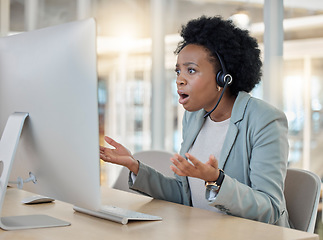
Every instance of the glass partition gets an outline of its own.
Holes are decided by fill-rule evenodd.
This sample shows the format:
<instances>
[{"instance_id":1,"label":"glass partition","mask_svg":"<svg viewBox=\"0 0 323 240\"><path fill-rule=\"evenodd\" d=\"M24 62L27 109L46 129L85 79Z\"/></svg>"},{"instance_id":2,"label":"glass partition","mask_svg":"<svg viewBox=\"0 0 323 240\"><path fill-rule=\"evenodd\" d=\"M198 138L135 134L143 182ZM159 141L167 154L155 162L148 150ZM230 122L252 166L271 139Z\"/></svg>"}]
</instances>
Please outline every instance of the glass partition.
<instances>
[{"instance_id":1,"label":"glass partition","mask_svg":"<svg viewBox=\"0 0 323 240\"><path fill-rule=\"evenodd\" d=\"M44 0L33 1L11 0L9 8L9 19L5 17L3 7L1 18L2 24L8 23L10 34L18 32L31 30L75 20L86 17L95 17L98 25L98 57L100 120L101 142L105 134L115 138L129 148L133 152L150 149L152 140L151 119L152 84L151 19L151 0L109 0L105 1L95 0L82 1L74 0L70 1ZM321 0L312 0L308 1L284 1L285 6L284 13L284 60L283 89L274 89L283 92L283 110L288 118L290 150L289 161L291 166L307 168L323 176L323 163L320 159L323 147L322 137L323 71L323 5ZM258 40L261 47L263 43L263 1L244 1L169 0L162 1L165 5L164 19L165 61L165 107L163 119L165 126L165 150L178 152L181 141L181 121L184 110L178 103L176 92L174 66L177 58L173 53L177 43L180 39L178 33L181 26L191 19L203 15L221 15L225 18L231 18L236 20L243 19L243 27L249 29L251 34ZM261 84L251 93L257 97L262 98L264 90Z\"/></svg>"}]
</instances>

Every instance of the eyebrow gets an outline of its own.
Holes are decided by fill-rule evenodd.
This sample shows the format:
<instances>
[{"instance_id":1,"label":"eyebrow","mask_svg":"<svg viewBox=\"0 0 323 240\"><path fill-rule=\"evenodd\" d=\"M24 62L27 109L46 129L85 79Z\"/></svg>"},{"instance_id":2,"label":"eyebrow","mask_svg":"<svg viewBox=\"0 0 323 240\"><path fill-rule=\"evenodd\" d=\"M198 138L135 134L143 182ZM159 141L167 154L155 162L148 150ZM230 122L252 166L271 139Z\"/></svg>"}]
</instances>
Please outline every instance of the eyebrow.
<instances>
[{"instance_id":1,"label":"eyebrow","mask_svg":"<svg viewBox=\"0 0 323 240\"><path fill-rule=\"evenodd\" d=\"M199 65L193 62L186 62L183 64L184 66L193 65L197 66ZM180 65L178 64L174 65L177 67Z\"/></svg>"}]
</instances>

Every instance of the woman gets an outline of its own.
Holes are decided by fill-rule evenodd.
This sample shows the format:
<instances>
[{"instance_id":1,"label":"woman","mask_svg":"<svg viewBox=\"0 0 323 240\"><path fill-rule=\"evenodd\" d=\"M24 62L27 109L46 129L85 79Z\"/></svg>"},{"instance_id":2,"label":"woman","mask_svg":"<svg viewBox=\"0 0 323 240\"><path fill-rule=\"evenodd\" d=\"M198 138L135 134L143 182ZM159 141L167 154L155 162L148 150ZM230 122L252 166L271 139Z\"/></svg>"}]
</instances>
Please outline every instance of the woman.
<instances>
[{"instance_id":1,"label":"woman","mask_svg":"<svg viewBox=\"0 0 323 240\"><path fill-rule=\"evenodd\" d=\"M181 147L180 154L175 154L171 159L172 164L171 169L175 174L175 178L165 177L157 171L135 159L127 149L109 137L105 138L107 143L111 145L116 149L100 147L102 160L122 165L128 168L131 172L129 183L130 188L156 198L210 210L224 212L228 214L282 226L289 227L288 215L283 192L284 181L286 173L288 153L287 124L286 117L282 112L262 101L254 98L248 93L259 83L261 75L261 68L260 53L256 40L250 37L246 31L237 28L229 21L224 20L220 17L214 17L210 18L203 16L190 22L182 28L181 35L184 39L179 44L175 52L178 56L175 71L177 75L176 81L179 97L179 102L186 110L183 119L183 140Z\"/></svg>"}]
</instances>

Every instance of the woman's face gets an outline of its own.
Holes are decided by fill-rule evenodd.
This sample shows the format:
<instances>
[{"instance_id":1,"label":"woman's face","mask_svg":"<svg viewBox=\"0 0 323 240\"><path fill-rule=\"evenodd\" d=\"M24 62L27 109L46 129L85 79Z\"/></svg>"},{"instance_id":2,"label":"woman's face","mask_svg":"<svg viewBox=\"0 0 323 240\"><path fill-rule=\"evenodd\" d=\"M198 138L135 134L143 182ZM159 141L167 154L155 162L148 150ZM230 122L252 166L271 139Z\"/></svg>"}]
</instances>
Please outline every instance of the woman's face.
<instances>
[{"instance_id":1,"label":"woman's face","mask_svg":"<svg viewBox=\"0 0 323 240\"><path fill-rule=\"evenodd\" d=\"M179 103L188 111L196 111L202 109L202 108L209 112L215 105L219 96L219 92L217 91L216 76L214 65L210 60L209 52L203 47L198 45L190 44L182 49L178 55L176 67L177 80L176 81L179 97Z\"/></svg>"}]
</instances>

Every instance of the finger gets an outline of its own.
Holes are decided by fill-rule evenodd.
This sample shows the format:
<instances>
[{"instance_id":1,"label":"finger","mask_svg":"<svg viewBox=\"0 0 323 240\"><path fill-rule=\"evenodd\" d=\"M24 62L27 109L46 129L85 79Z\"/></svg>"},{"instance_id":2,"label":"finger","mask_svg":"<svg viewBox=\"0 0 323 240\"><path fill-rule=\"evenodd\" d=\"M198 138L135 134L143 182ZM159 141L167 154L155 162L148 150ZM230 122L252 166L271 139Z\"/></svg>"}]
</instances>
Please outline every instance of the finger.
<instances>
[{"instance_id":1,"label":"finger","mask_svg":"<svg viewBox=\"0 0 323 240\"><path fill-rule=\"evenodd\" d=\"M176 154L174 155L175 159L176 159L180 162L187 163L187 160L182 156L178 154Z\"/></svg>"},{"instance_id":2,"label":"finger","mask_svg":"<svg viewBox=\"0 0 323 240\"><path fill-rule=\"evenodd\" d=\"M180 167L180 163L177 157L174 155L174 156L170 158L171 162L177 167Z\"/></svg>"},{"instance_id":3,"label":"finger","mask_svg":"<svg viewBox=\"0 0 323 240\"><path fill-rule=\"evenodd\" d=\"M103 148L105 149L100 150L100 157L101 155L106 157L106 160L107 158L110 162L112 159L116 159L117 155L113 152L115 152L115 149L107 148Z\"/></svg>"},{"instance_id":4,"label":"finger","mask_svg":"<svg viewBox=\"0 0 323 240\"><path fill-rule=\"evenodd\" d=\"M104 138L107 143L112 146L116 148L118 148L120 144L111 138L107 136L104 137Z\"/></svg>"},{"instance_id":5,"label":"finger","mask_svg":"<svg viewBox=\"0 0 323 240\"><path fill-rule=\"evenodd\" d=\"M209 160L205 163L217 169L218 167L218 162L214 155L210 155Z\"/></svg>"},{"instance_id":6,"label":"finger","mask_svg":"<svg viewBox=\"0 0 323 240\"><path fill-rule=\"evenodd\" d=\"M112 154L112 155L106 152L105 153L101 153L100 156L100 157L103 161L112 163L122 165L122 163L121 163L119 158L116 156Z\"/></svg>"},{"instance_id":7,"label":"finger","mask_svg":"<svg viewBox=\"0 0 323 240\"><path fill-rule=\"evenodd\" d=\"M104 151L105 149L106 148L102 146L98 146L100 147L100 152Z\"/></svg>"},{"instance_id":8,"label":"finger","mask_svg":"<svg viewBox=\"0 0 323 240\"><path fill-rule=\"evenodd\" d=\"M180 176L186 176L184 173L174 166L171 165L170 168L174 173Z\"/></svg>"},{"instance_id":9,"label":"finger","mask_svg":"<svg viewBox=\"0 0 323 240\"><path fill-rule=\"evenodd\" d=\"M100 146L100 154L102 154L107 156L112 154L114 152L112 152L114 149L104 147Z\"/></svg>"},{"instance_id":10,"label":"finger","mask_svg":"<svg viewBox=\"0 0 323 240\"><path fill-rule=\"evenodd\" d=\"M175 154L171 159L172 162L176 167L181 168L183 166L187 166L191 165L185 158L178 154Z\"/></svg>"},{"instance_id":11,"label":"finger","mask_svg":"<svg viewBox=\"0 0 323 240\"><path fill-rule=\"evenodd\" d=\"M203 162L200 162L197 158L192 155L188 153L185 154L185 155L193 164L197 169L202 163Z\"/></svg>"},{"instance_id":12,"label":"finger","mask_svg":"<svg viewBox=\"0 0 323 240\"><path fill-rule=\"evenodd\" d=\"M190 175L191 172L194 171L195 167L184 158L182 156L178 155L173 155L175 156L171 158L172 163L174 164L178 171L176 173L181 176L186 176Z\"/></svg>"},{"instance_id":13,"label":"finger","mask_svg":"<svg viewBox=\"0 0 323 240\"><path fill-rule=\"evenodd\" d=\"M101 153L100 155L100 159L101 159L106 162L109 161L110 161L110 157L106 155Z\"/></svg>"}]
</instances>

